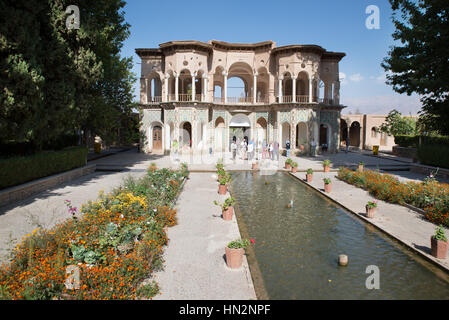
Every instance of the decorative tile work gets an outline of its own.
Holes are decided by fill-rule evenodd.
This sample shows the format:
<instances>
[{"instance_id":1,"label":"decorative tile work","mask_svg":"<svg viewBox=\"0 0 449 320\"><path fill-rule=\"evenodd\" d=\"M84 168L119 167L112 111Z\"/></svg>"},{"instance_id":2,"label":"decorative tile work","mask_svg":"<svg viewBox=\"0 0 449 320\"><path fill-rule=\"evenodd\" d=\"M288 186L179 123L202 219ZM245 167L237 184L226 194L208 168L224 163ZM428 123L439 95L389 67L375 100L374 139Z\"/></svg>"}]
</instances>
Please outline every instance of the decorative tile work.
<instances>
[{"instance_id":1,"label":"decorative tile work","mask_svg":"<svg viewBox=\"0 0 449 320\"><path fill-rule=\"evenodd\" d=\"M221 116L225 121L226 124L226 112L223 110L213 110L213 123L215 123L216 119Z\"/></svg>"},{"instance_id":2,"label":"decorative tile work","mask_svg":"<svg viewBox=\"0 0 449 320\"><path fill-rule=\"evenodd\" d=\"M165 116L164 122L166 123L175 122L175 110L173 109L169 110L165 110L164 113L164 118Z\"/></svg>"},{"instance_id":3,"label":"decorative tile work","mask_svg":"<svg viewBox=\"0 0 449 320\"><path fill-rule=\"evenodd\" d=\"M208 122L208 110L197 110L196 112L197 122L201 123L206 122Z\"/></svg>"},{"instance_id":4,"label":"decorative tile work","mask_svg":"<svg viewBox=\"0 0 449 320\"><path fill-rule=\"evenodd\" d=\"M158 121L163 122L162 115L162 110L160 109L158 110L144 110L147 112L145 112L148 118L148 123L152 123L154 121Z\"/></svg>"},{"instance_id":5,"label":"decorative tile work","mask_svg":"<svg viewBox=\"0 0 449 320\"><path fill-rule=\"evenodd\" d=\"M291 112L289 111L280 111L279 113L280 115L279 124L282 124L284 122L289 122L290 124L291 120Z\"/></svg>"},{"instance_id":6,"label":"decorative tile work","mask_svg":"<svg viewBox=\"0 0 449 320\"><path fill-rule=\"evenodd\" d=\"M308 122L310 117L310 111L307 109L297 109L296 112L296 122Z\"/></svg>"},{"instance_id":7,"label":"decorative tile work","mask_svg":"<svg viewBox=\"0 0 449 320\"><path fill-rule=\"evenodd\" d=\"M179 123L181 123L187 121L191 123L193 122L193 110L189 109L188 110L182 109L181 108L178 112L179 119Z\"/></svg>"},{"instance_id":8,"label":"decorative tile work","mask_svg":"<svg viewBox=\"0 0 449 320\"><path fill-rule=\"evenodd\" d=\"M268 123L269 116L269 112L267 111L265 112L256 112L256 122L260 117L264 118L267 122Z\"/></svg>"}]
</instances>

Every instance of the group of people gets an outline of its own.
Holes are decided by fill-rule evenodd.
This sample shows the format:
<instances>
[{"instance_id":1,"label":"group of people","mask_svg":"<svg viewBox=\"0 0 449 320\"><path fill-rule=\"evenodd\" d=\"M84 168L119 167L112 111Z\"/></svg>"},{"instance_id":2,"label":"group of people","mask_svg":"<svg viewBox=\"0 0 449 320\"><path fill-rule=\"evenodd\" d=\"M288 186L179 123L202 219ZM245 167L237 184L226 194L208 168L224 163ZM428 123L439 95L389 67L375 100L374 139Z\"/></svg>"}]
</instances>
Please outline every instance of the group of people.
<instances>
[{"instance_id":1,"label":"group of people","mask_svg":"<svg viewBox=\"0 0 449 320\"><path fill-rule=\"evenodd\" d=\"M261 152L261 159L279 160L279 143L276 141L268 143L266 140L260 141L256 147L254 140L250 139L248 143L248 137L244 137L242 141L234 136L231 145L232 159L235 160L238 154L242 160L253 160L256 156L256 152ZM287 138L286 144L287 156L289 156L290 150L290 142Z\"/></svg>"}]
</instances>

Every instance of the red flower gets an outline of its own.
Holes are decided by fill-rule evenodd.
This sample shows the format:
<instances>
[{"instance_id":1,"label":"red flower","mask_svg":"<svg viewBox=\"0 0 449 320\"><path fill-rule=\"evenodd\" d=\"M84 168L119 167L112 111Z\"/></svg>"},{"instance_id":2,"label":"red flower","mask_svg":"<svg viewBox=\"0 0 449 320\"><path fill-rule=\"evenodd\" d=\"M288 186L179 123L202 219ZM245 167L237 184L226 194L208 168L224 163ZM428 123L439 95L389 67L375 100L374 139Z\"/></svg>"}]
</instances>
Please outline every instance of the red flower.
<instances>
[{"instance_id":1,"label":"red flower","mask_svg":"<svg viewBox=\"0 0 449 320\"><path fill-rule=\"evenodd\" d=\"M255 240L252 238L251 237L250 242L253 244L255 244Z\"/></svg>"}]
</instances>

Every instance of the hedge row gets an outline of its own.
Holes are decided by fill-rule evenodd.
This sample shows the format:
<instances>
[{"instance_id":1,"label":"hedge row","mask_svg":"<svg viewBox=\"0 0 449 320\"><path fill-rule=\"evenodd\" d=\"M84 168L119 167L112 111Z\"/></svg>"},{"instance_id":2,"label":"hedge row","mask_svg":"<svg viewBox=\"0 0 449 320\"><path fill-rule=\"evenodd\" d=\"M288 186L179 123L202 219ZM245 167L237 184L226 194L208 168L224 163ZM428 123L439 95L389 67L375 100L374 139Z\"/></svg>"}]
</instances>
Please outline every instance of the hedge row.
<instances>
[{"instance_id":1,"label":"hedge row","mask_svg":"<svg viewBox=\"0 0 449 320\"><path fill-rule=\"evenodd\" d=\"M398 135L394 137L395 139L395 143L400 146L403 147L418 147L419 143L419 138L420 136L406 135ZM449 137L447 136L421 136L421 142L422 145L443 145L449 147Z\"/></svg>"},{"instance_id":2,"label":"hedge row","mask_svg":"<svg viewBox=\"0 0 449 320\"><path fill-rule=\"evenodd\" d=\"M432 144L422 144L418 149L417 153L420 163L433 166L445 168L449 168L449 146L441 144L442 145Z\"/></svg>"},{"instance_id":3,"label":"hedge row","mask_svg":"<svg viewBox=\"0 0 449 320\"><path fill-rule=\"evenodd\" d=\"M42 152L34 155L28 156L13 157L5 159L0 159L0 189L16 185L47 176L80 167L86 164L88 149L84 147L71 147L58 151Z\"/></svg>"},{"instance_id":4,"label":"hedge row","mask_svg":"<svg viewBox=\"0 0 449 320\"><path fill-rule=\"evenodd\" d=\"M31 155L37 153L38 147L35 143L31 141L27 142L18 142L12 141L6 142L2 141L4 142L0 142L0 154L2 157L19 156L24 156ZM42 150L55 150L53 151L61 150L68 147L78 145L79 136L75 134L62 134L57 137L49 141L44 142L42 146Z\"/></svg>"}]
</instances>

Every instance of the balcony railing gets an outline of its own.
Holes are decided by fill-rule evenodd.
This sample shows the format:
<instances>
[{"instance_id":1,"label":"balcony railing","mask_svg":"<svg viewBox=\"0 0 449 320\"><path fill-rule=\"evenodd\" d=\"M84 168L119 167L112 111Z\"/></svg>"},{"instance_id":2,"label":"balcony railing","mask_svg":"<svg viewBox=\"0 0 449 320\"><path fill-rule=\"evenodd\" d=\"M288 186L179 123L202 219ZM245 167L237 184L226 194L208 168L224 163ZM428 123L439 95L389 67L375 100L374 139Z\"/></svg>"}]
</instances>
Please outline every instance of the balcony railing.
<instances>
[{"instance_id":1,"label":"balcony railing","mask_svg":"<svg viewBox=\"0 0 449 320\"><path fill-rule=\"evenodd\" d=\"M301 103L309 103L309 96L307 95L297 95L296 98L296 102Z\"/></svg>"},{"instance_id":2,"label":"balcony railing","mask_svg":"<svg viewBox=\"0 0 449 320\"><path fill-rule=\"evenodd\" d=\"M334 103L334 99L326 98L320 98L318 99L319 103L321 103L329 105L333 105Z\"/></svg>"},{"instance_id":3,"label":"balcony railing","mask_svg":"<svg viewBox=\"0 0 449 320\"><path fill-rule=\"evenodd\" d=\"M254 104L254 97L228 97L226 103L225 102L223 97L213 97L213 103L218 104ZM206 96L202 94L195 94L195 100L192 100L192 94L178 94L178 100L176 101L183 102L191 102L189 101L206 102ZM293 102L293 96L282 96L280 102L285 103L309 103L309 95L297 95L295 101ZM321 103L329 105L333 105L337 103L335 99L325 98L319 98L313 95L312 102L317 103ZM148 97L147 104L158 104L164 101L165 98L161 96L151 96L153 97ZM258 96L256 99L256 104L269 104L269 98L267 94L263 96ZM168 94L168 101L173 102L177 100L175 94ZM275 101L279 103L279 97L276 97Z\"/></svg>"},{"instance_id":4,"label":"balcony railing","mask_svg":"<svg viewBox=\"0 0 449 320\"><path fill-rule=\"evenodd\" d=\"M157 104L161 102L162 102L162 96L150 96L152 97L148 97L147 103L150 104Z\"/></svg>"}]
</instances>

